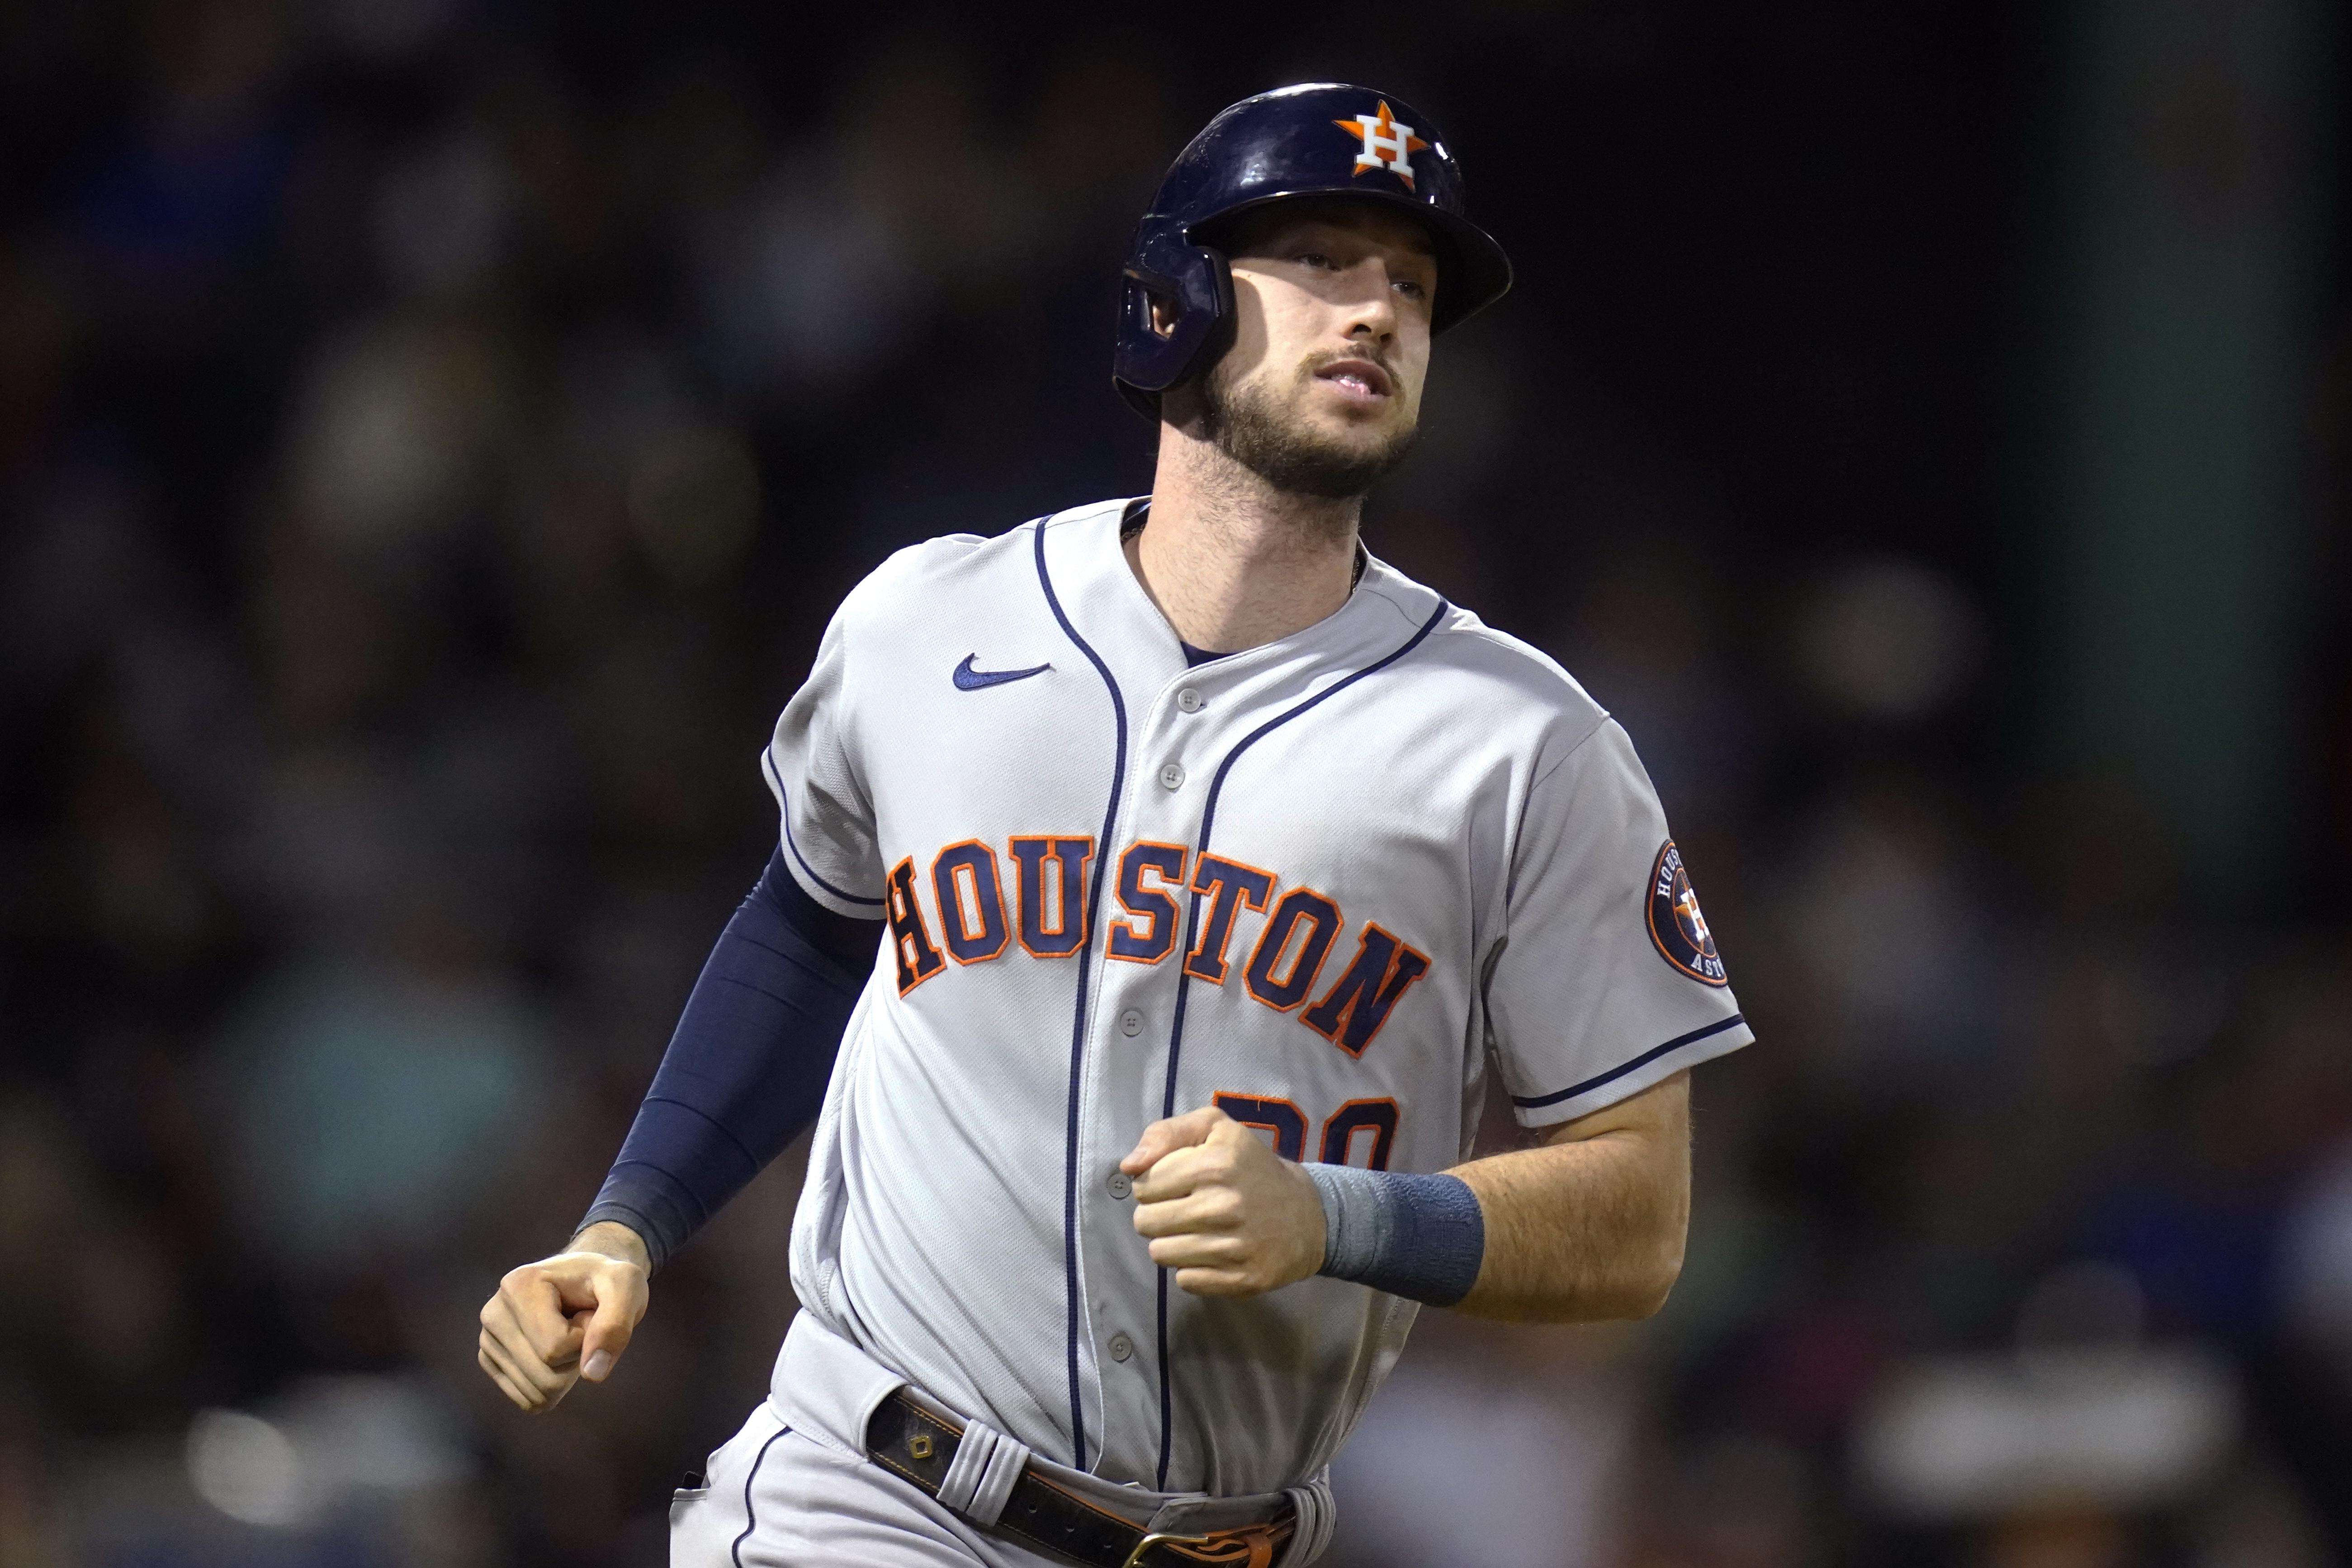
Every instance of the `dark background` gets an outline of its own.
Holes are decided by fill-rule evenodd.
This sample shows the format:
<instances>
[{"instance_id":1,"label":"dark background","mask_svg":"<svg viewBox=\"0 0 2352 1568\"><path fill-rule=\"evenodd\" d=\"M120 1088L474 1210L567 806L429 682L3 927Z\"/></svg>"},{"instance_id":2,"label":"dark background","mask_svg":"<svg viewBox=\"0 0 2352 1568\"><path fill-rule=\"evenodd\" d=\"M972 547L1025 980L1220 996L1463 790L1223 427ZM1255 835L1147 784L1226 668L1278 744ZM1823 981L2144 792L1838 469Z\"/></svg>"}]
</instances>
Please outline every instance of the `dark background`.
<instances>
[{"instance_id":1,"label":"dark background","mask_svg":"<svg viewBox=\"0 0 2352 1568\"><path fill-rule=\"evenodd\" d=\"M1339 1470L1342 1564L2329 1563L2352 1544L2352 669L2343 552L2352 339L2336 190L2346 29L2305 0L1984 5L1193 6L1123 20L1081 6L837 8L428 0L93 2L0 12L0 1565L658 1563L668 1488L743 1418L792 1309L782 1255L798 1164L771 1173L669 1271L616 1379L535 1420L508 1410L472 1366L473 1313L505 1268L557 1247L593 1192L707 948L774 837L754 758L840 595L892 548L1148 487L1152 436L1109 391L1107 342L1122 244L1168 158L1223 102L1290 79L1365 79L1440 121L1519 276L1508 299L1438 345L1423 449L1367 510L1373 551L1562 659L1632 731L1673 815L1759 1044L1698 1074L1699 1207L1676 1300L1638 1329L1510 1331L1432 1314ZM1933 1409L1924 1458L1887 1458L1902 1410Z\"/></svg>"}]
</instances>

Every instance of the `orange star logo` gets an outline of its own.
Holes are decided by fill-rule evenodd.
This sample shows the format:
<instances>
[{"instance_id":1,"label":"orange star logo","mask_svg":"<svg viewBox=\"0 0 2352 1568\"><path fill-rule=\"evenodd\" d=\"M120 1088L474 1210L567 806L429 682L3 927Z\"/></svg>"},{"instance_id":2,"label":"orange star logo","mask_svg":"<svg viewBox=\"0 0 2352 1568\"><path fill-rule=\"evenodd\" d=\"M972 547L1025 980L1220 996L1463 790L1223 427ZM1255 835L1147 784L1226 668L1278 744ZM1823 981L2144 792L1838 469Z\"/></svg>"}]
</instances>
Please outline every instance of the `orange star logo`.
<instances>
[{"instance_id":1,"label":"orange star logo","mask_svg":"<svg viewBox=\"0 0 2352 1568\"><path fill-rule=\"evenodd\" d=\"M1430 143L1412 134L1412 127L1396 122L1388 103L1381 101L1374 115L1333 121L1334 125L1361 139L1352 173L1359 174L1368 169L1386 168L1401 178L1409 189L1414 188L1414 177L1409 154L1426 148Z\"/></svg>"},{"instance_id":2,"label":"orange star logo","mask_svg":"<svg viewBox=\"0 0 2352 1568\"><path fill-rule=\"evenodd\" d=\"M1675 910L1682 918L1696 944L1704 949L1711 940L1711 931L1701 911L1694 890L1685 887L1675 906Z\"/></svg>"}]
</instances>

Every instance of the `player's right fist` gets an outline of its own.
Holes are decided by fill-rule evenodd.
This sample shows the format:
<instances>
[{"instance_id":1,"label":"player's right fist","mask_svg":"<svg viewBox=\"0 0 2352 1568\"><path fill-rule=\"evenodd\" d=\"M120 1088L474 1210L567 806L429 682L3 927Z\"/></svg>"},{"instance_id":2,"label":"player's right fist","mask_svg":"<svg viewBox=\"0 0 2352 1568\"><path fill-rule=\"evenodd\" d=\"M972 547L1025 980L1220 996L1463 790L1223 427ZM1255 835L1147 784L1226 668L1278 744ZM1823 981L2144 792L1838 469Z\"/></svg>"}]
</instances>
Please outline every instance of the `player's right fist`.
<instances>
[{"instance_id":1,"label":"player's right fist","mask_svg":"<svg viewBox=\"0 0 2352 1568\"><path fill-rule=\"evenodd\" d=\"M607 1377L648 1306L649 1258L641 1239L625 1226L605 1222L590 1226L575 1237L569 1251L510 1270L481 1311L477 1362L514 1405L531 1414L552 1408L583 1375L597 1383Z\"/></svg>"}]
</instances>

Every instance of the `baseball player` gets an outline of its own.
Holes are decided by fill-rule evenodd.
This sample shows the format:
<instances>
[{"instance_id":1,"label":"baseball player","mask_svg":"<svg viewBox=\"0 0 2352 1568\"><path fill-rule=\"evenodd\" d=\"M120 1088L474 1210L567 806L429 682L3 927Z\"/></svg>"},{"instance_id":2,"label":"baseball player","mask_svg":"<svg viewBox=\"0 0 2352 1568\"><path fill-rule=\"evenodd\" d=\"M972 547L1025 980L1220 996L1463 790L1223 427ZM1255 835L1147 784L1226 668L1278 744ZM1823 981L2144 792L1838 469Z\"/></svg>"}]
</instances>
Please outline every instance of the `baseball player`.
<instances>
[{"instance_id":1,"label":"baseball player","mask_svg":"<svg viewBox=\"0 0 2352 1568\"><path fill-rule=\"evenodd\" d=\"M1174 163L1135 238L1114 357L1116 388L1160 430L1151 494L1082 506L991 536L953 533L895 554L844 601L761 761L782 816L776 856L713 952L607 1183L567 1251L509 1273L482 1313L482 1367L525 1410L608 1376L646 1306L649 1275L814 1118L817 1130L790 1247L799 1303L765 1399L672 1506L672 1562L683 1565L1306 1564L1324 1550L1335 1520L1326 1470L1428 1302L1489 1318L1569 1321L1648 1314L1678 1272L1688 1205L1686 1070L1751 1039L1649 782L1626 735L1556 664L1367 554L1357 538L1361 499L1412 443L1433 337L1501 296L1511 276L1500 247L1465 217L1455 159L1427 118L1388 93L1320 83L1255 96L1218 114ZM1465 1163L1488 1070L1499 1071L1535 1146Z\"/></svg>"}]
</instances>

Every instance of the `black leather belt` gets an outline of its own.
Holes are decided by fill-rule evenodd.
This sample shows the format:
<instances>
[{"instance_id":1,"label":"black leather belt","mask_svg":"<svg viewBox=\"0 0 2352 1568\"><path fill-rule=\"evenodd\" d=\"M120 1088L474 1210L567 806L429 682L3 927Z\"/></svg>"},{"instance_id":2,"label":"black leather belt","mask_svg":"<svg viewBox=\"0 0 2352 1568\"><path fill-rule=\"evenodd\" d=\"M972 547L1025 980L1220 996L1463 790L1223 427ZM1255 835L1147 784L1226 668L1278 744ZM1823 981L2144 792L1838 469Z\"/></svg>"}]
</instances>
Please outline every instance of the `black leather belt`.
<instances>
[{"instance_id":1,"label":"black leather belt","mask_svg":"<svg viewBox=\"0 0 2352 1568\"><path fill-rule=\"evenodd\" d=\"M1287 1501L1265 1522L1201 1535L1152 1532L1092 1505L1025 1466L1013 1485L996 1527L1093 1568L1189 1568L1202 1563L1228 1568L1267 1568L1295 1529L1295 1517ZM869 1458L937 1498L961 1441L962 1428L917 1405L902 1389L884 1399L869 1421L865 1438Z\"/></svg>"}]
</instances>

